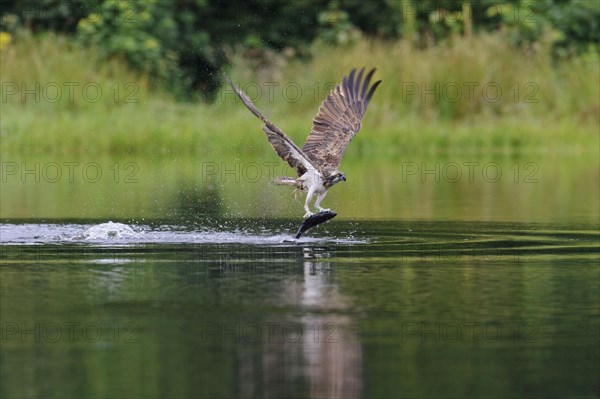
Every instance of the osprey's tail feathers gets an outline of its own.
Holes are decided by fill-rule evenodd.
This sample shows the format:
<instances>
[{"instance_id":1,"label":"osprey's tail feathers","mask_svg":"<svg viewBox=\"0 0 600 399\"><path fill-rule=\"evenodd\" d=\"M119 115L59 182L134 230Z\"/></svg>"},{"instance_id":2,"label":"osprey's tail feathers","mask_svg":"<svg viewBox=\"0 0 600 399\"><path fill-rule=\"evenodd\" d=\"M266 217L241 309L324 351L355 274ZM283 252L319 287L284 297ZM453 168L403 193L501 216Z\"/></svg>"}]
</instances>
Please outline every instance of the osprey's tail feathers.
<instances>
[{"instance_id":1,"label":"osprey's tail feathers","mask_svg":"<svg viewBox=\"0 0 600 399\"><path fill-rule=\"evenodd\" d=\"M271 183L278 185L286 185L295 187L299 189L303 188L302 187L302 181L296 178L284 176L277 178Z\"/></svg>"}]
</instances>

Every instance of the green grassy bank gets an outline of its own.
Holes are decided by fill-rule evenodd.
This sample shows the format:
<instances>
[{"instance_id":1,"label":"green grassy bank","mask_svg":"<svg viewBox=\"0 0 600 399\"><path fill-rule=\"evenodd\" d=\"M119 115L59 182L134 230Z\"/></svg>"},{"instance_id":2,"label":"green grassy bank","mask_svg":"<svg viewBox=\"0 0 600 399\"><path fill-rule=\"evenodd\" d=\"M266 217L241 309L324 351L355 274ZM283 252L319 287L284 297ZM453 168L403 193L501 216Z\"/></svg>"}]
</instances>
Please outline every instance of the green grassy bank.
<instances>
[{"instance_id":1,"label":"green grassy bank","mask_svg":"<svg viewBox=\"0 0 600 399\"><path fill-rule=\"evenodd\" d=\"M233 55L232 78L247 90L266 114L295 140L302 143L311 126L311 120L332 84L354 66L378 67L376 77L383 80L363 123L363 130L351 147L354 154L440 153L484 153L556 152L597 153L599 143L600 73L598 60L591 57L554 62L543 42L528 49L516 49L508 45L500 34L455 39L426 49L416 49L405 42L362 41L350 47L314 47L314 57L308 62L274 55L269 62ZM122 61L101 59L93 48L81 48L62 36L28 37L5 45L0 52L1 94L0 136L2 154L169 154L196 155L218 152L227 155L261 154L271 151L261 135L259 123L227 89L222 90L213 104L185 104L175 102L166 91L151 88L147 78L128 69Z\"/></svg>"}]
</instances>

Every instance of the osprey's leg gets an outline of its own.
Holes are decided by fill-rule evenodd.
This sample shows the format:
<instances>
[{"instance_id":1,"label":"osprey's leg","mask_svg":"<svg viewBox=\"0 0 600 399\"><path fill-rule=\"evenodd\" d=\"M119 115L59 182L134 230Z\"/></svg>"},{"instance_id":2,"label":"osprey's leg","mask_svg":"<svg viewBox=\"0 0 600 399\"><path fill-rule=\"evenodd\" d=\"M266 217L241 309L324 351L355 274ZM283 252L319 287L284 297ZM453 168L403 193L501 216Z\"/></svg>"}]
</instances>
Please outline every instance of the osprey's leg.
<instances>
[{"instance_id":1,"label":"osprey's leg","mask_svg":"<svg viewBox=\"0 0 600 399\"><path fill-rule=\"evenodd\" d=\"M306 212L304 216L304 219L306 219L313 215L313 214L310 210L309 205L311 200L314 195L314 189L310 188L307 194L305 202L304 208Z\"/></svg>"},{"instance_id":2,"label":"osprey's leg","mask_svg":"<svg viewBox=\"0 0 600 399\"><path fill-rule=\"evenodd\" d=\"M325 197L327 193L327 191L325 191L320 194L319 193L315 202L315 207L318 211L319 212L326 212L331 210L327 208L321 208L320 205L321 202Z\"/></svg>"}]
</instances>

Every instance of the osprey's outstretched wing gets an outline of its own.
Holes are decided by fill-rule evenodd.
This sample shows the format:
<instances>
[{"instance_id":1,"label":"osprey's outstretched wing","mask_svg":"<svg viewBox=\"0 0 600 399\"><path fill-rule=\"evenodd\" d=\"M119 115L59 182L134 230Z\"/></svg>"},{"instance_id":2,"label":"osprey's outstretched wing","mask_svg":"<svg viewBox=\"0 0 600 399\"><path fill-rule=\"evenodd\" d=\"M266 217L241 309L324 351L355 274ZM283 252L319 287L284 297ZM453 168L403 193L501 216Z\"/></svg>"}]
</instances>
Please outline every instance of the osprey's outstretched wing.
<instances>
[{"instance_id":1,"label":"osprey's outstretched wing","mask_svg":"<svg viewBox=\"0 0 600 399\"><path fill-rule=\"evenodd\" d=\"M362 82L364 68L362 68L356 77L356 69L352 69L349 75L344 77L342 84L335 87L323 102L313 122L313 126L305 144L302 149L319 171L325 174L338 168L348 143L361 128L361 121L366 111L369 102L375 90L381 82L381 79L369 88L370 81L376 69L372 69Z\"/></svg>"},{"instance_id":2,"label":"osprey's outstretched wing","mask_svg":"<svg viewBox=\"0 0 600 399\"><path fill-rule=\"evenodd\" d=\"M229 84L249 110L256 116L264 122L263 130L272 146L278 155L301 175L310 170L315 170L316 168L304 152L284 133L266 118L254 105L248 96L242 90L235 86L231 80L227 79Z\"/></svg>"}]
</instances>

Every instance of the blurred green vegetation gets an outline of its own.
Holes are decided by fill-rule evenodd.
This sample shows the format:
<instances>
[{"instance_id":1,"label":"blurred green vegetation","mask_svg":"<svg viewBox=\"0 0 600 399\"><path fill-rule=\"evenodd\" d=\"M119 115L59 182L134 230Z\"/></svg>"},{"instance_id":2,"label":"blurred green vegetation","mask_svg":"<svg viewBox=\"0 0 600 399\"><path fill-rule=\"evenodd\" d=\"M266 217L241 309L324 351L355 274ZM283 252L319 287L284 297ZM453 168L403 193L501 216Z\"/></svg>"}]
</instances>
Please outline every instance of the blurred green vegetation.
<instances>
[{"instance_id":1,"label":"blurred green vegetation","mask_svg":"<svg viewBox=\"0 0 600 399\"><path fill-rule=\"evenodd\" d=\"M235 156L271 152L260 133L259 125L223 83L225 72L250 93L262 110L297 142L302 143L310 129L310 121L327 92L352 68L364 64L379 68L376 77L383 80L364 122L364 131L351 147L358 154L469 152L594 152L599 146L600 88L598 47L600 3L585 1L419 1L277 1L219 2L204 0L131 2L116 0L11 0L3 3L0 24L2 118L0 122L3 154L210 154L215 151ZM211 100L199 102L177 100Z\"/></svg>"},{"instance_id":2,"label":"blurred green vegetation","mask_svg":"<svg viewBox=\"0 0 600 399\"><path fill-rule=\"evenodd\" d=\"M363 38L348 45L313 44L311 60L302 60L273 52L268 64L243 52L231 53L230 76L246 90L265 113L298 143L303 143L311 127L311 120L329 89L368 55L368 65L378 67L376 78L383 79L363 123L363 130L353 142L351 153L364 155L373 154L473 152L596 152L599 145L600 74L598 61L584 57L571 57L556 64L548 50L552 45L549 41L538 41L536 50L512 46L503 32L457 37L441 45L419 48L402 39L393 41ZM149 74L140 74L118 58L106 58L97 46L84 46L65 35L47 34L40 37L28 35L6 45L1 54L2 87L1 150L3 154L92 154L201 155L216 152L231 156L250 154L270 154L271 150L260 131L260 125L228 88L222 85L212 104L176 102L167 90L153 87Z\"/></svg>"},{"instance_id":3,"label":"blurred green vegetation","mask_svg":"<svg viewBox=\"0 0 600 399\"><path fill-rule=\"evenodd\" d=\"M102 56L122 58L137 71L145 73L152 84L165 87L180 100L214 99L230 61L230 52L245 52L265 59L271 50L303 58L312 56L315 42L323 42L334 45L354 42L363 37L385 40L405 39L421 48L452 39L461 34L465 36L493 31L502 31L514 46L534 49L538 41L550 41L550 50L555 58L569 57L577 53L597 58L600 35L600 2L587 0L545 0L534 2L527 0L491 0L469 1L445 0L374 0L366 2L359 0L239 0L229 1L207 0L151 0L139 1L115 0L3 0L0 16L0 31L9 33L16 42L30 30L36 33L52 31L64 33L87 45L94 45Z\"/></svg>"}]
</instances>

